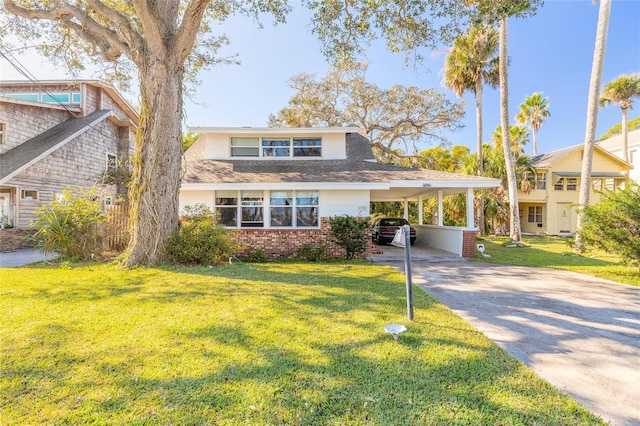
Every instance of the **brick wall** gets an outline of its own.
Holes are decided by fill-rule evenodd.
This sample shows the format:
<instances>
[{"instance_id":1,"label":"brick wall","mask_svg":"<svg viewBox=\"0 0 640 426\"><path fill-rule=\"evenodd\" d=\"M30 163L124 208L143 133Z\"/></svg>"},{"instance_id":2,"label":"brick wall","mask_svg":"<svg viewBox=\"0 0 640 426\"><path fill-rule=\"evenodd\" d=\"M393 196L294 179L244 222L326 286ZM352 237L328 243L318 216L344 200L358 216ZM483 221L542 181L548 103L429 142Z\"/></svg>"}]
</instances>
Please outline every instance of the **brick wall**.
<instances>
[{"instance_id":1,"label":"brick wall","mask_svg":"<svg viewBox=\"0 0 640 426\"><path fill-rule=\"evenodd\" d=\"M246 245L238 255L242 256L262 249L269 259L287 258L294 257L297 250L305 245L315 245L324 241L328 247L325 254L326 258L332 258L345 257L346 253L341 247L331 241L332 239L328 218L321 218L321 228L305 229L301 228L283 229L245 228L236 231L236 238ZM368 257L378 250L368 237L367 249L361 256Z\"/></svg>"},{"instance_id":2,"label":"brick wall","mask_svg":"<svg viewBox=\"0 0 640 426\"><path fill-rule=\"evenodd\" d=\"M33 231L29 230L9 229L0 230L0 252L4 252L33 247L33 241L29 238L33 235Z\"/></svg>"},{"instance_id":3,"label":"brick wall","mask_svg":"<svg viewBox=\"0 0 640 426\"><path fill-rule=\"evenodd\" d=\"M463 240L462 257L474 257L476 248L476 232L478 231L474 231L468 230L470 231L463 231Z\"/></svg>"}]
</instances>

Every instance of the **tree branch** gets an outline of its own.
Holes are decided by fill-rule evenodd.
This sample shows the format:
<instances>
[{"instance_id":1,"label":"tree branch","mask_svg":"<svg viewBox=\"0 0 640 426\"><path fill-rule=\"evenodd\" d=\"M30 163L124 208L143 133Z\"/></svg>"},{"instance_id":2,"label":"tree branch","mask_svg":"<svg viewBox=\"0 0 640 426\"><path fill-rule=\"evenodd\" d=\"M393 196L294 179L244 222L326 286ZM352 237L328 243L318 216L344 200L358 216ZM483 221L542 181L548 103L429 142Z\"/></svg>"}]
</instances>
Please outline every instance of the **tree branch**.
<instances>
[{"instance_id":1,"label":"tree branch","mask_svg":"<svg viewBox=\"0 0 640 426\"><path fill-rule=\"evenodd\" d=\"M120 33L119 39L120 39L123 45L128 45L132 53L142 49L144 45L143 39L137 31L133 27L130 21L123 15L117 11L109 7L106 7L101 1L95 0L86 0L87 6L91 8L98 15L107 20L112 22L116 34ZM131 58L132 55L126 55Z\"/></svg>"},{"instance_id":2,"label":"tree branch","mask_svg":"<svg viewBox=\"0 0 640 426\"><path fill-rule=\"evenodd\" d=\"M173 60L177 63L183 63L190 54L193 48L195 41L200 29L201 22L206 11L207 6L211 0L191 0L188 4L178 31L173 48Z\"/></svg>"},{"instance_id":3,"label":"tree branch","mask_svg":"<svg viewBox=\"0 0 640 426\"><path fill-rule=\"evenodd\" d=\"M154 7L149 0L133 0L134 9L140 21L145 36L146 44L152 50L158 52L165 52L166 48L163 30L161 26L161 22ZM164 1L175 1L173 0L161 0Z\"/></svg>"},{"instance_id":4,"label":"tree branch","mask_svg":"<svg viewBox=\"0 0 640 426\"><path fill-rule=\"evenodd\" d=\"M29 9L19 6L13 0L4 0L4 6L8 12L27 19L36 19L54 21L58 21L61 26L71 29L83 40L100 48L100 54L108 61L114 61L123 54L134 60L133 53L130 46L122 41L115 31L100 24L89 17L87 11L76 6L73 6L63 1L58 1L56 6L50 9Z\"/></svg>"}]
</instances>

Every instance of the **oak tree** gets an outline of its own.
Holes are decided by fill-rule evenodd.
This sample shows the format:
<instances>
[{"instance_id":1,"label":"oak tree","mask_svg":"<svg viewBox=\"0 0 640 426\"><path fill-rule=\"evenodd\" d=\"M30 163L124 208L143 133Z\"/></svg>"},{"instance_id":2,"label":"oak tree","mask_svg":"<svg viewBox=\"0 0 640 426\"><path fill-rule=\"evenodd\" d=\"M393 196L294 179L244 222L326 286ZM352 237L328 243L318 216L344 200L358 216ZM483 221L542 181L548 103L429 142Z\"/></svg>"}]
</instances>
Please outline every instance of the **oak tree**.
<instances>
[{"instance_id":1,"label":"oak tree","mask_svg":"<svg viewBox=\"0 0 640 426\"><path fill-rule=\"evenodd\" d=\"M353 126L363 129L370 139L377 158L381 161L414 165L419 151L418 146L429 141L443 142L444 138L439 133L444 130L455 130L461 127L460 121L464 115L463 104L452 102L442 93L435 89L420 89L414 86L395 85L388 89L384 89L366 80L367 63L345 63L330 70L325 77L319 78L312 74L299 74L292 77L288 83L296 91L289 101L287 106L269 117L269 126L274 127Z\"/></svg>"},{"instance_id":2,"label":"oak tree","mask_svg":"<svg viewBox=\"0 0 640 426\"><path fill-rule=\"evenodd\" d=\"M152 265L166 259L166 242L169 235L178 228L178 194L180 183L182 144L181 133L184 81L202 67L221 61L216 55L218 48L226 42L224 35L214 33L214 24L234 14L244 14L257 19L264 13L272 14L276 22L282 22L290 9L286 0L223 1L219 0L86 0L81 2L70 0L4 0L4 11L0 15L3 37L10 34L39 45L41 52L73 67L79 67L88 60L99 60L105 64L110 64L111 76L138 79L140 111L139 124L135 144L132 181L129 190L131 239L123 257L123 266Z\"/></svg>"}]
</instances>

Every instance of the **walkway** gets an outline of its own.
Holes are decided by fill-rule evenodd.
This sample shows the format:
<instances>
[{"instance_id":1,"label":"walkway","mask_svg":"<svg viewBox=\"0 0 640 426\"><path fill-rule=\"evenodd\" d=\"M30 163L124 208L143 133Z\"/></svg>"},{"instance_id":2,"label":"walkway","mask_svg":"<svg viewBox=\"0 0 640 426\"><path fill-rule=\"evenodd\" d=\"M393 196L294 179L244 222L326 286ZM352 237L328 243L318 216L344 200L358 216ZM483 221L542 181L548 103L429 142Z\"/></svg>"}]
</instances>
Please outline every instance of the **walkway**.
<instances>
[{"instance_id":1,"label":"walkway","mask_svg":"<svg viewBox=\"0 0 640 426\"><path fill-rule=\"evenodd\" d=\"M13 251L11 252L0 252L0 267L17 267L27 265L27 264L55 258L56 254L48 254L46 255L39 250L28 248Z\"/></svg>"},{"instance_id":2,"label":"walkway","mask_svg":"<svg viewBox=\"0 0 640 426\"><path fill-rule=\"evenodd\" d=\"M616 283L579 274L558 270L486 264L466 261L459 258L455 261L425 261L412 257L414 283L454 311L554 386L573 397L594 413L616 426L640 426L640 288ZM391 256L377 262L387 263L404 272L401 250L394 260Z\"/></svg>"}]
</instances>

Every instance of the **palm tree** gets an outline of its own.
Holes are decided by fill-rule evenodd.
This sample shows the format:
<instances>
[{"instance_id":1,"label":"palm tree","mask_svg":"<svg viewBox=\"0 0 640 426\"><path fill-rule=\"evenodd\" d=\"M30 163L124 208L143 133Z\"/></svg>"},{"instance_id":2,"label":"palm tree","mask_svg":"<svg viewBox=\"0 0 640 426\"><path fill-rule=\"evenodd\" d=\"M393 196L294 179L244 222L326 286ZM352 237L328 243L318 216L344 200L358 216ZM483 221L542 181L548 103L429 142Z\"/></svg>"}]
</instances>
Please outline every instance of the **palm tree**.
<instances>
[{"instance_id":1,"label":"palm tree","mask_svg":"<svg viewBox=\"0 0 640 426\"><path fill-rule=\"evenodd\" d=\"M574 246L574 250L579 251L584 251L584 245L580 233L582 229L583 214L582 207L589 204L591 181L591 172L597 122L599 93L600 89L610 15L611 7L611 0L600 0L596 37L589 89L586 126L584 148L579 195L579 211L577 216L576 233Z\"/></svg>"},{"instance_id":2,"label":"palm tree","mask_svg":"<svg viewBox=\"0 0 640 426\"><path fill-rule=\"evenodd\" d=\"M477 145L477 153L478 175L482 175L482 141L483 137L482 110L483 84L489 84L495 88L498 84L498 72L496 51L498 47L498 31L493 27L486 24L478 24L471 27L467 33L457 38L451 50L445 60L445 71L443 84L454 91L459 98L465 91L474 91L476 103Z\"/></svg>"},{"instance_id":3,"label":"palm tree","mask_svg":"<svg viewBox=\"0 0 640 426\"><path fill-rule=\"evenodd\" d=\"M511 153L515 161L524 153L524 149L529 139L529 132L525 127L514 125L509 125L509 132L511 147ZM502 149L502 126L498 125L492 134L492 140L496 148Z\"/></svg>"},{"instance_id":4,"label":"palm tree","mask_svg":"<svg viewBox=\"0 0 640 426\"><path fill-rule=\"evenodd\" d=\"M515 119L519 124L524 124L528 123L533 133L533 155L537 156L537 133L543 121L551 115L548 109L549 105L548 97L543 99L541 92L535 92L530 96L526 97L524 101L520 106L520 111L516 114Z\"/></svg>"},{"instance_id":5,"label":"palm tree","mask_svg":"<svg viewBox=\"0 0 640 426\"><path fill-rule=\"evenodd\" d=\"M519 213L518 192L518 187L514 163L511 150L509 123L508 103L508 48L507 39L508 29L508 16L501 16L499 30L499 63L500 97L500 115L502 130L502 136L505 166L508 187L510 222L509 236L511 241L521 243L521 229Z\"/></svg>"},{"instance_id":6,"label":"palm tree","mask_svg":"<svg viewBox=\"0 0 640 426\"><path fill-rule=\"evenodd\" d=\"M477 173L480 177L483 173L483 153L482 149L483 129L482 110L483 84L490 84L493 88L498 86L498 72L496 51L498 47L498 33L495 28L487 24L476 24L470 28L467 34L458 37L445 60L445 72L443 84L454 91L459 98L464 92L473 90L475 97L477 136ZM482 204L484 200L480 196L479 221L480 234L484 235L484 221Z\"/></svg>"},{"instance_id":7,"label":"palm tree","mask_svg":"<svg viewBox=\"0 0 640 426\"><path fill-rule=\"evenodd\" d=\"M628 109L632 108L634 97L640 97L640 74L632 74L628 75L622 75L607 84L602 91L599 102L602 107L611 104L616 104L620 106L622 114L623 155L623 160L629 163L628 150Z\"/></svg>"}]
</instances>

